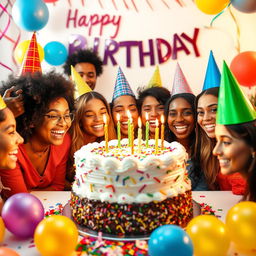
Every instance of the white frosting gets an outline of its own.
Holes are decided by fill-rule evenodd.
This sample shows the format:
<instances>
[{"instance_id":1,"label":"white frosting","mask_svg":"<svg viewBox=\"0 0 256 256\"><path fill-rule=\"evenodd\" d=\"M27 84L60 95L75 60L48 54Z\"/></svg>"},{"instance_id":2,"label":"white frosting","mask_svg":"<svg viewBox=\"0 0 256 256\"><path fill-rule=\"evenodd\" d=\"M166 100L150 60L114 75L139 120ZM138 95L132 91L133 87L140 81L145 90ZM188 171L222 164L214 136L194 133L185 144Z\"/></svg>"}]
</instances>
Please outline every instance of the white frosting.
<instances>
[{"instance_id":1,"label":"white frosting","mask_svg":"<svg viewBox=\"0 0 256 256\"><path fill-rule=\"evenodd\" d=\"M105 152L105 141L98 143L92 143L84 146L75 153L76 177L73 186L73 190L78 196L96 200L106 201L111 203L116 201L120 204L129 203L148 203L152 201L162 201L167 198L176 196L183 193L191 188L190 180L188 179L186 169L187 154L184 147L177 142L168 143L165 140L163 152L159 147L159 154L155 155L155 140L149 140L149 147L145 149L145 141L142 142L142 153L138 154L137 140L134 141L134 155L131 154L131 149L127 146L128 140L124 138L121 142L121 149L117 148L118 140L109 141L109 153ZM158 145L161 145L160 139Z\"/></svg>"}]
</instances>

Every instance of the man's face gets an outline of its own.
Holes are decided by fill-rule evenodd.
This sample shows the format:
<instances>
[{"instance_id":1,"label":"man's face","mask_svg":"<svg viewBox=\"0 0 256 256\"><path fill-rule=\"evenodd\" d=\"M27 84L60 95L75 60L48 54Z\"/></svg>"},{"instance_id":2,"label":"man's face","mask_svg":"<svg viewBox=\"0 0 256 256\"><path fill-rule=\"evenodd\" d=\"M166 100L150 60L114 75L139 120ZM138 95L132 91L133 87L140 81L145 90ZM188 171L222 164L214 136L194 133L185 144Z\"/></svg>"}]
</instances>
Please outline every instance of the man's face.
<instances>
[{"instance_id":1,"label":"man's face","mask_svg":"<svg viewBox=\"0 0 256 256\"><path fill-rule=\"evenodd\" d=\"M92 64L87 62L83 62L81 63L77 63L74 68L80 75L85 82L89 85L93 91L96 85L96 80L97 78L95 66Z\"/></svg>"}]
</instances>

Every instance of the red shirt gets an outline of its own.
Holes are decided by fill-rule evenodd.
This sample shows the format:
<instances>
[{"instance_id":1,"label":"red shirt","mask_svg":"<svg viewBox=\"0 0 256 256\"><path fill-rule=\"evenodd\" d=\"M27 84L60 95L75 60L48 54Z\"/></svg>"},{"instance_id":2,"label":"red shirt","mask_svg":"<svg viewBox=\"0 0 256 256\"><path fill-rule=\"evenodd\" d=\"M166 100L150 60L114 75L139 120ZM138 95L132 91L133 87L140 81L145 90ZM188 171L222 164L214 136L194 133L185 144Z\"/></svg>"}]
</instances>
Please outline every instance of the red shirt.
<instances>
[{"instance_id":1,"label":"red shirt","mask_svg":"<svg viewBox=\"0 0 256 256\"><path fill-rule=\"evenodd\" d=\"M240 195L244 195L246 190L246 180L242 177L240 173L236 173L228 175L224 175L220 173L217 176L217 182L219 185L221 190L225 191L226 190L232 190L233 194Z\"/></svg>"},{"instance_id":2,"label":"red shirt","mask_svg":"<svg viewBox=\"0 0 256 256\"><path fill-rule=\"evenodd\" d=\"M24 144L19 145L19 148L17 164L15 169L1 169L0 174L2 183L5 188L3 189L2 193L4 198L7 198L14 194L23 192L27 192L30 190L44 188L51 186L53 190L64 190L65 177L66 173L66 165L70 149L71 141L69 134L66 134L63 141L62 145L57 146L53 145L50 145L50 151L48 161L45 169L42 175L39 174L32 164L25 150ZM10 187L10 190L5 189Z\"/></svg>"}]
</instances>

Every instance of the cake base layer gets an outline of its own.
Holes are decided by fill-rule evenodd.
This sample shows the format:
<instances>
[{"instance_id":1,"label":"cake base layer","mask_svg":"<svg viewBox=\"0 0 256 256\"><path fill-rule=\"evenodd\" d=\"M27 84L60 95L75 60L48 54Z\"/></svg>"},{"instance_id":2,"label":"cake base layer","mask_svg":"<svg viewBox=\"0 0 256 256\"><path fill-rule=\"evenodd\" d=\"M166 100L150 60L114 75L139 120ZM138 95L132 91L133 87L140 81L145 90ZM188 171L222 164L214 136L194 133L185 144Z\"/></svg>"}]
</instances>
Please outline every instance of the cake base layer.
<instances>
[{"instance_id":1,"label":"cake base layer","mask_svg":"<svg viewBox=\"0 0 256 256\"><path fill-rule=\"evenodd\" d=\"M106 233L120 235L120 236L127 235L139 235L150 234L153 230L162 225L169 224L173 224L185 227L191 219L193 215L193 206L192 202L191 191L188 191L175 197L169 198L161 202L152 202L145 204L141 203L123 204L103 202L96 200L90 200L86 198L81 198L73 192L71 194L71 199L70 203L72 216L75 221L79 224L89 228L95 231L100 231Z\"/></svg>"}]
</instances>

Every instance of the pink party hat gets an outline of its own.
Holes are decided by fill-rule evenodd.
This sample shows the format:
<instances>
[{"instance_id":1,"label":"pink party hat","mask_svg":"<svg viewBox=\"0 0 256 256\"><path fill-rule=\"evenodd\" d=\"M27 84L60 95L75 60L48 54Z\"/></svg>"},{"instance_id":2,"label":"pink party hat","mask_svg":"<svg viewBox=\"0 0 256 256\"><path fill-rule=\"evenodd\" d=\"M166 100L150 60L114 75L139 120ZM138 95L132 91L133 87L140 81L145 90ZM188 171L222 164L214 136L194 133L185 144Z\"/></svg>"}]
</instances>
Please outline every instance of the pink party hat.
<instances>
[{"instance_id":1,"label":"pink party hat","mask_svg":"<svg viewBox=\"0 0 256 256\"><path fill-rule=\"evenodd\" d=\"M122 71L120 67L119 67L117 76L114 89L112 100L113 101L117 98L121 96L126 95L135 96L131 88Z\"/></svg>"},{"instance_id":2,"label":"pink party hat","mask_svg":"<svg viewBox=\"0 0 256 256\"><path fill-rule=\"evenodd\" d=\"M185 77L179 64L177 63L174 79L173 84L172 90L171 94L172 96L176 94L187 93L193 94L193 93Z\"/></svg>"},{"instance_id":3,"label":"pink party hat","mask_svg":"<svg viewBox=\"0 0 256 256\"><path fill-rule=\"evenodd\" d=\"M30 41L30 43L26 54L23 60L22 66L21 70L20 75L23 75L27 73L42 72L41 67L37 43L36 36L35 32L34 32Z\"/></svg>"}]
</instances>

